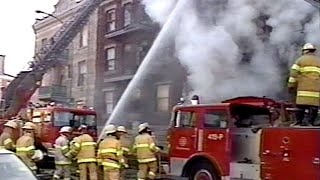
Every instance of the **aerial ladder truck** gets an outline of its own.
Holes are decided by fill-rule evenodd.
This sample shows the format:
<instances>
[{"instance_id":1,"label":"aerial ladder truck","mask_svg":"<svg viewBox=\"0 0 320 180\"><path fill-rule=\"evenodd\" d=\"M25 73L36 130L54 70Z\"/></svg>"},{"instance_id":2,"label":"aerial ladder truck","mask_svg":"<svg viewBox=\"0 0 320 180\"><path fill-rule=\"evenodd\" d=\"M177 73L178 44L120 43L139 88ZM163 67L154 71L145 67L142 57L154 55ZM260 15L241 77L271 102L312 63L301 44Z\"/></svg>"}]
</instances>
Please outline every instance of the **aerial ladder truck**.
<instances>
[{"instance_id":1,"label":"aerial ladder truck","mask_svg":"<svg viewBox=\"0 0 320 180\"><path fill-rule=\"evenodd\" d=\"M49 43L44 45L36 54L35 58L32 65L29 71L24 71L20 72L16 78L4 89L2 100L2 110L1 119L8 119L17 115L21 109L27 105L30 99L40 85L40 83L43 77L48 71L61 63L58 58L65 50L70 43L87 22L90 15L100 4L104 0L86 0L83 4L76 12L74 16L67 21L63 23L62 27L52 37L53 41Z\"/></svg>"}]
</instances>

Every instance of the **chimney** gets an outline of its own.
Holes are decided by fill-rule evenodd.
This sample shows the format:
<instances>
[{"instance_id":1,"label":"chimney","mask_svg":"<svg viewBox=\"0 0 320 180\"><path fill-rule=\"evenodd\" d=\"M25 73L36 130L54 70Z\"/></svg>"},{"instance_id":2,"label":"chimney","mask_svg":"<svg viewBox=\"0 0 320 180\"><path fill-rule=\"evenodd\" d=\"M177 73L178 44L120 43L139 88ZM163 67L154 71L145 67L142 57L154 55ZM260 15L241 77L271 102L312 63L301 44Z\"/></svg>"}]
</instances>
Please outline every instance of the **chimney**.
<instances>
[{"instance_id":1,"label":"chimney","mask_svg":"<svg viewBox=\"0 0 320 180\"><path fill-rule=\"evenodd\" d=\"M5 55L0 55L0 75L3 75L4 73L4 67L5 59Z\"/></svg>"}]
</instances>

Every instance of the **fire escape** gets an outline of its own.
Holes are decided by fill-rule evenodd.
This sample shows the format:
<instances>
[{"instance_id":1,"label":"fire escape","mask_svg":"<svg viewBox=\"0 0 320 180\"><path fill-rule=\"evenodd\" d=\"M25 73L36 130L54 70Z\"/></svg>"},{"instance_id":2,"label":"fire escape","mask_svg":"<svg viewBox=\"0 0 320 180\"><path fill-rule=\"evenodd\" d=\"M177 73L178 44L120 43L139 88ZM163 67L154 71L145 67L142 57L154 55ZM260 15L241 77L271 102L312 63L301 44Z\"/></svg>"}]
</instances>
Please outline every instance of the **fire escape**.
<instances>
[{"instance_id":1,"label":"fire escape","mask_svg":"<svg viewBox=\"0 0 320 180\"><path fill-rule=\"evenodd\" d=\"M40 85L41 80L46 72L60 63L59 57L65 50L70 43L87 22L90 15L104 0L86 0L82 6L78 9L73 17L62 25L62 27L57 31L53 37L51 42L45 45L40 49L31 66L32 70L28 71L24 71L18 74L18 75L9 85L4 91L2 109L4 109L4 115L2 116L8 117L15 116L19 112L21 108L25 107L28 101Z\"/></svg>"}]
</instances>

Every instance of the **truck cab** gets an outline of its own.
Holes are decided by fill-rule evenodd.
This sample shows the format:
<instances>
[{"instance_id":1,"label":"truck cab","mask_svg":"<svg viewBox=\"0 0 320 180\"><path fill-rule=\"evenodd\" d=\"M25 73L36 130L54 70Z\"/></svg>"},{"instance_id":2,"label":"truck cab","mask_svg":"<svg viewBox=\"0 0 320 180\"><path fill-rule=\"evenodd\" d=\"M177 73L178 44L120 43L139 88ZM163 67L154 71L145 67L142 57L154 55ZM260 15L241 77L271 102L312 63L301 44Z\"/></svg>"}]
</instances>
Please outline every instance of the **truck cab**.
<instances>
[{"instance_id":1,"label":"truck cab","mask_svg":"<svg viewBox=\"0 0 320 180\"><path fill-rule=\"evenodd\" d=\"M292 180L305 179L312 180L320 179L320 144L318 143L320 135L319 127L290 127L288 122L294 121L293 113L286 111L292 106L283 104L267 98L251 97L241 97L214 104L180 105L176 106L173 110L171 124L169 131L169 174L173 176L180 176L192 179L207 179L211 180L232 179L266 179L281 180L288 179Z\"/></svg>"}]
</instances>

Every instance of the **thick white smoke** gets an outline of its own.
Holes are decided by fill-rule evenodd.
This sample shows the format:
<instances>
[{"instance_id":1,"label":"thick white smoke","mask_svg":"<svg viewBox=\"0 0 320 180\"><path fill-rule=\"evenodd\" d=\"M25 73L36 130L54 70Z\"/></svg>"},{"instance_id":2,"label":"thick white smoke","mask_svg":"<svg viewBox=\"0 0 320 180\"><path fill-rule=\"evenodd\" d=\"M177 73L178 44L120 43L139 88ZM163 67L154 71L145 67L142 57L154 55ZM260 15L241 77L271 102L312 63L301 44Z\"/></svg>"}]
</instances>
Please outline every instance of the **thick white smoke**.
<instances>
[{"instance_id":1,"label":"thick white smoke","mask_svg":"<svg viewBox=\"0 0 320 180\"><path fill-rule=\"evenodd\" d=\"M176 55L188 73L188 82L191 86L193 90L192 94L196 93L202 97L205 101L219 101L223 99L238 96L250 95L263 96L273 96L281 90L284 78L281 72L280 64L284 64L291 65L293 60L299 55L299 47L306 41L319 44L320 35L319 26L320 21L317 9L303 0L271 0L267 1L249 0L231 0L227 1L215 0L179 0L189 2L189 6L182 12L180 22L176 27L171 30L175 32ZM176 1L168 0L144 0L143 2L146 7L146 11L154 21L163 24ZM262 35L266 34L266 24L272 28L272 32L263 40ZM250 56L248 62L243 64L242 60L249 54ZM262 16L267 17L264 23L261 19ZM203 8L199 12L199 7Z\"/></svg>"},{"instance_id":2,"label":"thick white smoke","mask_svg":"<svg viewBox=\"0 0 320 180\"><path fill-rule=\"evenodd\" d=\"M160 24L162 26L166 21L171 12L175 6L177 1L178 0L142 0L142 4L146 5L145 8L146 13L156 22Z\"/></svg>"}]
</instances>

